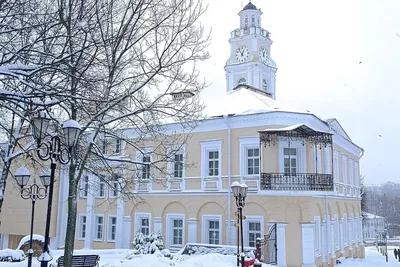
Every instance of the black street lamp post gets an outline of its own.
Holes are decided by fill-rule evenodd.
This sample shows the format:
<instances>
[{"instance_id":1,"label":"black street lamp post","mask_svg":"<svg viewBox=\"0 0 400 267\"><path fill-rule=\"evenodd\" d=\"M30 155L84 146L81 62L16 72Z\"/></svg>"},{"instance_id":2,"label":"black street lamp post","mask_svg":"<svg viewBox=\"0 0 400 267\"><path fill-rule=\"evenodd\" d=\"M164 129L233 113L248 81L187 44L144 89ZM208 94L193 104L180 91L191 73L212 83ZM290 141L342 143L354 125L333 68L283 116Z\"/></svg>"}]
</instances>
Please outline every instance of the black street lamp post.
<instances>
[{"instance_id":1,"label":"black street lamp post","mask_svg":"<svg viewBox=\"0 0 400 267\"><path fill-rule=\"evenodd\" d=\"M241 247L241 251L240 255L242 262L242 267L245 267L245 261L244 246L243 235L244 237L243 230L243 217L242 210L245 205L245 199L247 195L248 187L246 184L240 184L240 183L236 181L231 184L231 188L234 196L236 200L236 205L239 212L240 224L240 231ZM239 257L239 255L236 256Z\"/></svg>"},{"instance_id":2,"label":"black street lamp post","mask_svg":"<svg viewBox=\"0 0 400 267\"><path fill-rule=\"evenodd\" d=\"M56 163L57 161L64 165L69 163L71 157L71 153L74 147L76 146L80 132L80 126L75 120L69 120L63 123L62 128L64 137L63 141L58 135L49 136L51 134L46 132L50 123L50 118L48 118L44 112L39 112L31 121L33 131L33 135L37 142L37 154L40 159L44 161L50 160L51 164L49 180L48 204L47 211L44 246L43 247L43 253L37 258L41 263L41 267L47 267L52 258L49 253L49 238L51 215L55 177Z\"/></svg>"},{"instance_id":3,"label":"black street lamp post","mask_svg":"<svg viewBox=\"0 0 400 267\"><path fill-rule=\"evenodd\" d=\"M37 185L35 178L31 185L27 185L30 178L30 174L29 170L21 166L15 173L15 178L17 182L21 189L20 195L24 199L30 199L32 203L31 214L30 237L29 243L28 258L28 267L32 267L32 261L33 251L32 247L33 237L34 217L36 200L46 198L47 194L47 189L49 185L50 181L45 175L40 176L43 187Z\"/></svg>"}]
</instances>

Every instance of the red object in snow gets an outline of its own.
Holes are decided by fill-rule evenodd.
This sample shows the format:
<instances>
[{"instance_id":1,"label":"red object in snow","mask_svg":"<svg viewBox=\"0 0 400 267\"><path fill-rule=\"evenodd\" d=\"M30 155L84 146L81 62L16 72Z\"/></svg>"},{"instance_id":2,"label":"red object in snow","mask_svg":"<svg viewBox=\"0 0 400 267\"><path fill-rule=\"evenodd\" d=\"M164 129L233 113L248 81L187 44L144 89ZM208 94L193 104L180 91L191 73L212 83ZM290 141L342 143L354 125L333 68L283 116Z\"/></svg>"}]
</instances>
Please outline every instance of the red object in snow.
<instances>
[{"instance_id":1,"label":"red object in snow","mask_svg":"<svg viewBox=\"0 0 400 267\"><path fill-rule=\"evenodd\" d=\"M252 260L245 260L244 265L246 266L244 267L249 267L253 265L255 261L255 259L250 259Z\"/></svg>"}]
</instances>

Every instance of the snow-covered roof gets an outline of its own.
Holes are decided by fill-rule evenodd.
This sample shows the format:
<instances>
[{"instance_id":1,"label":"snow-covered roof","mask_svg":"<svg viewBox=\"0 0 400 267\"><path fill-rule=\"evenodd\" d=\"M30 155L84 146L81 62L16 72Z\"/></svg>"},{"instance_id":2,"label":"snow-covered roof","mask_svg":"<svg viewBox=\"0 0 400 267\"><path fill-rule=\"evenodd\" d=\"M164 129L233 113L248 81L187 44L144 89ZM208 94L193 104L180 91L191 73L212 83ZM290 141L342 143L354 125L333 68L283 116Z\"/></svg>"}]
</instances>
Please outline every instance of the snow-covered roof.
<instances>
[{"instance_id":1,"label":"snow-covered roof","mask_svg":"<svg viewBox=\"0 0 400 267\"><path fill-rule=\"evenodd\" d=\"M208 117L214 117L226 115L245 115L270 112L282 111L309 114L313 114L307 110L301 111L280 103L261 91L245 85L243 85L234 90L215 97L208 97L205 99L206 105L204 113Z\"/></svg>"},{"instance_id":2,"label":"snow-covered roof","mask_svg":"<svg viewBox=\"0 0 400 267\"><path fill-rule=\"evenodd\" d=\"M371 219L376 219L374 218L378 219L382 219L385 217L380 216L370 213L366 212L362 212L364 217L364 218Z\"/></svg>"}]
</instances>

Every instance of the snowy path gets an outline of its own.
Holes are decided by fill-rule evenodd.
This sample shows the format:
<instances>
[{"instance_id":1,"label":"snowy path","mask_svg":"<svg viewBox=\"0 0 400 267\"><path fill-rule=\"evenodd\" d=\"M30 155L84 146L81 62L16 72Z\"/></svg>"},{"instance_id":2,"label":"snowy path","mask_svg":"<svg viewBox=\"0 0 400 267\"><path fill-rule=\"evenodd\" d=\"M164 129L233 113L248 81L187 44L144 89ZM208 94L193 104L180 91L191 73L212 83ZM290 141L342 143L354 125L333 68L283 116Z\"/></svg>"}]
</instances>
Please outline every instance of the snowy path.
<instances>
[{"instance_id":1,"label":"snowy path","mask_svg":"<svg viewBox=\"0 0 400 267\"><path fill-rule=\"evenodd\" d=\"M100 267L171 267L171 262L168 258L158 257L147 255L127 261L124 257L126 254L127 250L106 250L100 251L82 250L75 253L84 254L99 254L101 258ZM341 267L374 267L382 265L386 267L400 267L400 263L394 257L393 251L394 247L389 247L389 262L385 263L385 257L378 253L375 247L366 248L366 259L361 260L355 259L348 259L336 266ZM179 267L236 267L236 258L231 256L226 256L215 254L210 254L203 256L193 256L183 262L172 261L172 266ZM28 264L26 259L25 261L17 263L0 263L0 267L24 267ZM33 267L39 267L40 263L35 259L33 261ZM55 256L57 257L61 255L63 251L54 251Z\"/></svg>"}]
</instances>

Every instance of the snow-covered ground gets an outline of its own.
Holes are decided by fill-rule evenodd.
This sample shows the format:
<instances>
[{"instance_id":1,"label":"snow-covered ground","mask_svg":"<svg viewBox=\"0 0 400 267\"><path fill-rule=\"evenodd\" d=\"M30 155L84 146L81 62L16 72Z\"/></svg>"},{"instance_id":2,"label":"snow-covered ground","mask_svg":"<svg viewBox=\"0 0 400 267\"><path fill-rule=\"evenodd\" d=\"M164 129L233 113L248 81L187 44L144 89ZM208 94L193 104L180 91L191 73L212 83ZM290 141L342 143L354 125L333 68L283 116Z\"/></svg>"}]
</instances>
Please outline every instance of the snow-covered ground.
<instances>
[{"instance_id":1,"label":"snow-covered ground","mask_svg":"<svg viewBox=\"0 0 400 267\"><path fill-rule=\"evenodd\" d=\"M125 259L125 257L130 250L80 250L75 252L75 254L96 254L100 255L100 267L168 267L172 266L179 267L236 267L236 258L233 256L227 256L216 254L211 254L199 256L191 256L184 261L171 260L164 257L157 257L153 255L145 255L129 260ZM385 265L386 267L399 266L400 264L394 257L393 250L394 247L389 247L389 262L385 263L385 257L378 253L375 247L366 248L366 259L348 259L343 261L338 267L370 267L374 266ZM0 267L25 267L27 263L27 259L23 262L11 263L0 262ZM62 254L62 251L53 251L54 257L56 258ZM35 267L39 267L40 263L34 258L33 265ZM266 267L270 265L264 264L263 267Z\"/></svg>"}]
</instances>

